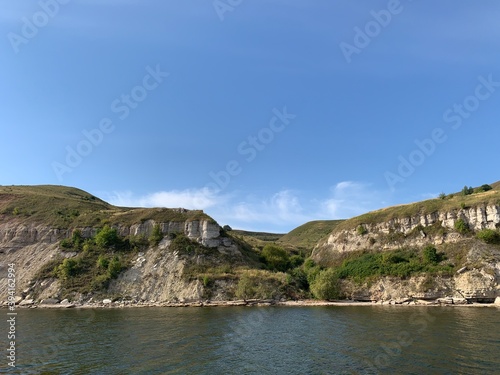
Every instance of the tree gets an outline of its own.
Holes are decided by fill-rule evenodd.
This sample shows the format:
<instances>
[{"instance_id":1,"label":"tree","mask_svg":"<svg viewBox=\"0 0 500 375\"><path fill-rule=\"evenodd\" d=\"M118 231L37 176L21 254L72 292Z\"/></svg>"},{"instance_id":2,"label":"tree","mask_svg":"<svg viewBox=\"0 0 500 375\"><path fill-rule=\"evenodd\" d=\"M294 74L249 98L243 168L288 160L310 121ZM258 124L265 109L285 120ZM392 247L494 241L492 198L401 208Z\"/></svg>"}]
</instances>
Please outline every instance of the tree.
<instances>
[{"instance_id":1,"label":"tree","mask_svg":"<svg viewBox=\"0 0 500 375\"><path fill-rule=\"evenodd\" d=\"M493 189L492 188L491 186L487 184L483 184L483 185L478 188L477 188L476 192L480 193L481 192L485 192Z\"/></svg>"},{"instance_id":2,"label":"tree","mask_svg":"<svg viewBox=\"0 0 500 375\"><path fill-rule=\"evenodd\" d=\"M474 190L472 187L463 186L465 187L462 190L462 195L466 196L469 195L473 194Z\"/></svg>"},{"instance_id":3,"label":"tree","mask_svg":"<svg viewBox=\"0 0 500 375\"><path fill-rule=\"evenodd\" d=\"M276 245L266 244L262 251L262 257L264 258L265 262L272 270L284 272L288 269L289 265L289 256L287 252L281 247Z\"/></svg>"},{"instance_id":4,"label":"tree","mask_svg":"<svg viewBox=\"0 0 500 375\"><path fill-rule=\"evenodd\" d=\"M333 268L329 268L329 269L321 271L311 285L310 288L315 298L325 300L329 300L338 299L340 296L340 285L338 276Z\"/></svg>"}]
</instances>

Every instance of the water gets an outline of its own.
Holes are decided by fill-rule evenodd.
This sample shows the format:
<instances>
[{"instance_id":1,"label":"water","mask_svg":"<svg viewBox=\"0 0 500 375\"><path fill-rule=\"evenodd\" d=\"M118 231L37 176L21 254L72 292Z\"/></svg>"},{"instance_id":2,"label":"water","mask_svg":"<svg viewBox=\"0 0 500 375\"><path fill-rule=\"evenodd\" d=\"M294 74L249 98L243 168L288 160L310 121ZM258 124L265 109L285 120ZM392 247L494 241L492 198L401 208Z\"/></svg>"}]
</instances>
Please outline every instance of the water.
<instances>
[{"instance_id":1,"label":"water","mask_svg":"<svg viewBox=\"0 0 500 375\"><path fill-rule=\"evenodd\" d=\"M2 358L0 373L41 374L316 374L500 374L500 309L490 308L408 307L392 306L300 307L156 308L89 310L84 309L50 310L17 310L16 370L7 370L7 358ZM7 343L6 322L1 328L2 343ZM6 316L7 310L0 310Z\"/></svg>"}]
</instances>

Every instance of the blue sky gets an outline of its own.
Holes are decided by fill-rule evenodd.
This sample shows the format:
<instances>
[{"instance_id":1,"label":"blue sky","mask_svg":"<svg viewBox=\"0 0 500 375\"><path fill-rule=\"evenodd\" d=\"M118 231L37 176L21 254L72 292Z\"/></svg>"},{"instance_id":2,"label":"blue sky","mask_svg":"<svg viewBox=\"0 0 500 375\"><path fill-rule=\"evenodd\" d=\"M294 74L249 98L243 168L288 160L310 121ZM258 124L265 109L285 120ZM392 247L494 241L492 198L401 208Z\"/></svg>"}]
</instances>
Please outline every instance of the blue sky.
<instances>
[{"instance_id":1,"label":"blue sky","mask_svg":"<svg viewBox=\"0 0 500 375\"><path fill-rule=\"evenodd\" d=\"M499 180L498 168L500 124L500 3L493 1L408 1L210 0L146 1L48 0L25 2L6 0L0 6L0 159L0 184L59 184L79 187L117 205L201 208L223 225L252 230L286 232L309 220L346 218L390 205L406 203Z\"/></svg>"}]
</instances>

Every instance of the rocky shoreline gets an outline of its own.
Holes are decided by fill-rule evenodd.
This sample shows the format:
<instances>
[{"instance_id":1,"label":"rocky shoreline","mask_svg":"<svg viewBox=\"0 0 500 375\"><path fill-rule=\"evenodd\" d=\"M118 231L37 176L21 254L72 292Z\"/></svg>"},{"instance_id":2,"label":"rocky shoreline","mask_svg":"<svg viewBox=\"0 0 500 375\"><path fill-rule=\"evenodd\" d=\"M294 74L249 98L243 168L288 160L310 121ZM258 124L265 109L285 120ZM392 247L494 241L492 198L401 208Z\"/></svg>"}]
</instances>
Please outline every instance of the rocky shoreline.
<instances>
[{"instance_id":1,"label":"rocky shoreline","mask_svg":"<svg viewBox=\"0 0 500 375\"><path fill-rule=\"evenodd\" d=\"M330 301L310 300L284 300L262 299L237 300L225 301L215 301L207 300L203 301L175 302L153 302L120 300L114 301L107 299L97 302L72 303L67 300L60 301L52 298L43 300L38 303L30 300L26 300L16 304L16 308L28 309L45 308L118 308L163 307L232 307L245 306L249 307L256 306L279 306L302 307L327 306L435 306L486 307L495 307L500 308L500 296L492 303L472 303L464 299L450 298L441 298L433 300L422 300L410 298L398 300L378 301L370 301L366 302L347 300ZM4 303L1 307L6 308L8 305Z\"/></svg>"}]
</instances>

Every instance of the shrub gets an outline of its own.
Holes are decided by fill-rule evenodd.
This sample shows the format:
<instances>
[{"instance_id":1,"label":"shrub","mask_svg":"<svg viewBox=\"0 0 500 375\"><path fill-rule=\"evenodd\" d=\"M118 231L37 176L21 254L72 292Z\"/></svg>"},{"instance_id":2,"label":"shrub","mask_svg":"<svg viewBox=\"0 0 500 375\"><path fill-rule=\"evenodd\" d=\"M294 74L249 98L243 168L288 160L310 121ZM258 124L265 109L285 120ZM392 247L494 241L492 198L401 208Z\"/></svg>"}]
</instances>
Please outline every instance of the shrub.
<instances>
[{"instance_id":1,"label":"shrub","mask_svg":"<svg viewBox=\"0 0 500 375\"><path fill-rule=\"evenodd\" d=\"M470 229L467 223L462 219L458 219L455 223L454 226L456 231L457 230L460 234L464 235L467 234L470 230Z\"/></svg>"},{"instance_id":2,"label":"shrub","mask_svg":"<svg viewBox=\"0 0 500 375\"><path fill-rule=\"evenodd\" d=\"M208 288L213 286L214 284L215 283L213 278L207 275L205 275L202 280L204 287L206 287Z\"/></svg>"},{"instance_id":3,"label":"shrub","mask_svg":"<svg viewBox=\"0 0 500 375\"><path fill-rule=\"evenodd\" d=\"M152 246L158 246L159 242L160 243L164 236L161 229L160 225L156 224L157 225L154 225L152 232L149 238L149 241Z\"/></svg>"},{"instance_id":4,"label":"shrub","mask_svg":"<svg viewBox=\"0 0 500 375\"><path fill-rule=\"evenodd\" d=\"M67 258L59 265L57 269L57 276L65 280L77 275L80 271L79 262L75 259L71 258Z\"/></svg>"},{"instance_id":5,"label":"shrub","mask_svg":"<svg viewBox=\"0 0 500 375\"><path fill-rule=\"evenodd\" d=\"M120 261L116 256L115 258L110 261L108 265L108 274L110 278L116 278L122 270L122 265Z\"/></svg>"},{"instance_id":6,"label":"shrub","mask_svg":"<svg viewBox=\"0 0 500 375\"><path fill-rule=\"evenodd\" d=\"M294 285L298 288L304 290L308 290L309 288L308 276L306 272L303 268L299 267L293 269L289 272L288 283Z\"/></svg>"},{"instance_id":7,"label":"shrub","mask_svg":"<svg viewBox=\"0 0 500 375\"><path fill-rule=\"evenodd\" d=\"M443 192L439 194L439 199L444 200L446 198L446 194Z\"/></svg>"},{"instance_id":8,"label":"shrub","mask_svg":"<svg viewBox=\"0 0 500 375\"><path fill-rule=\"evenodd\" d=\"M66 238L62 240L61 239L60 246L64 249L71 249L73 248L73 244L70 239Z\"/></svg>"},{"instance_id":9,"label":"shrub","mask_svg":"<svg viewBox=\"0 0 500 375\"><path fill-rule=\"evenodd\" d=\"M289 261L290 261L288 253L281 247L274 245L268 244L264 246L261 254L265 262L269 267L271 269L276 271L280 271L285 272L289 267Z\"/></svg>"},{"instance_id":10,"label":"shrub","mask_svg":"<svg viewBox=\"0 0 500 375\"><path fill-rule=\"evenodd\" d=\"M500 244L500 233L497 231L490 229L483 229L477 233L477 238L478 238L489 244Z\"/></svg>"},{"instance_id":11,"label":"shrub","mask_svg":"<svg viewBox=\"0 0 500 375\"><path fill-rule=\"evenodd\" d=\"M334 269L331 268L326 270L321 271L314 281L311 285L310 288L315 298L325 300L329 300L336 299L340 298L340 288L339 279Z\"/></svg>"},{"instance_id":12,"label":"shrub","mask_svg":"<svg viewBox=\"0 0 500 375\"><path fill-rule=\"evenodd\" d=\"M360 225L359 225L356 230L358 235L364 235L368 233L368 230L364 227L366 226Z\"/></svg>"},{"instance_id":13,"label":"shrub","mask_svg":"<svg viewBox=\"0 0 500 375\"><path fill-rule=\"evenodd\" d=\"M75 249L80 249L84 241L83 235L79 229L75 229L72 234L72 238L71 240Z\"/></svg>"},{"instance_id":14,"label":"shrub","mask_svg":"<svg viewBox=\"0 0 500 375\"><path fill-rule=\"evenodd\" d=\"M105 290L109 285L110 279L108 275L107 274L103 274L97 276L92 280L90 285L92 290L94 291L98 291Z\"/></svg>"},{"instance_id":15,"label":"shrub","mask_svg":"<svg viewBox=\"0 0 500 375\"><path fill-rule=\"evenodd\" d=\"M289 260L289 264L290 268L296 268L300 266L304 263L304 257L300 255L292 255Z\"/></svg>"},{"instance_id":16,"label":"shrub","mask_svg":"<svg viewBox=\"0 0 500 375\"><path fill-rule=\"evenodd\" d=\"M440 257L437 252L436 248L431 245L429 245L424 248L423 253L423 258L425 263L437 264L441 261Z\"/></svg>"},{"instance_id":17,"label":"shrub","mask_svg":"<svg viewBox=\"0 0 500 375\"><path fill-rule=\"evenodd\" d=\"M492 187L490 185L486 184L483 185L478 188L477 188L475 192L477 193L484 192L491 190L492 190Z\"/></svg>"},{"instance_id":18,"label":"shrub","mask_svg":"<svg viewBox=\"0 0 500 375\"><path fill-rule=\"evenodd\" d=\"M109 265L109 261L108 257L104 256L105 255L100 255L98 258L97 262L97 266L102 269L106 269L107 270Z\"/></svg>"},{"instance_id":19,"label":"shrub","mask_svg":"<svg viewBox=\"0 0 500 375\"><path fill-rule=\"evenodd\" d=\"M107 225L105 225L97 234L95 237L95 243L101 248L107 248L118 245L120 240L116 229L112 228Z\"/></svg>"}]
</instances>

